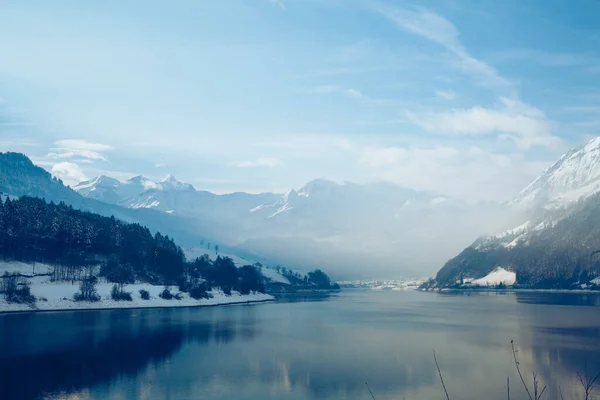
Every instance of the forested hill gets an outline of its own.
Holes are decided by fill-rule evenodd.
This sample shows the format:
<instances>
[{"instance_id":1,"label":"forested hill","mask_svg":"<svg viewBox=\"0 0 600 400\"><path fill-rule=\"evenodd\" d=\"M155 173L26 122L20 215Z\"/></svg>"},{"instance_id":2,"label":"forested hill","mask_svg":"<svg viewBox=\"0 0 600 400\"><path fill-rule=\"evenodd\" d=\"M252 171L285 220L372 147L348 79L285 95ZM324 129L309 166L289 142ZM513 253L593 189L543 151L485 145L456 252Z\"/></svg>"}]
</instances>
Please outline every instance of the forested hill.
<instances>
[{"instance_id":1,"label":"forested hill","mask_svg":"<svg viewBox=\"0 0 600 400\"><path fill-rule=\"evenodd\" d=\"M63 184L61 180L52 177L49 172L33 164L28 157L20 153L8 152L4 153L0 152L0 194L10 195L16 197L26 196L43 198L48 202L52 201L56 203L63 202L77 209L91 212L110 217L111 216L127 222L136 223L149 227L153 232L159 231L174 238L182 245L192 245L203 239L214 241L220 241L219 229L221 225L213 221L199 218L184 218L149 209L128 209L115 205L84 197Z\"/></svg>"},{"instance_id":2,"label":"forested hill","mask_svg":"<svg viewBox=\"0 0 600 400\"><path fill-rule=\"evenodd\" d=\"M235 289L243 294L253 291L265 292L265 283L271 282L261 274L262 265L247 265L237 268L230 257L218 257L213 261L206 254L188 263L181 248L170 238L159 233L152 235L149 229L139 224L126 223L112 217L106 217L78 210L64 203L47 203L41 199L24 196L18 199L3 199L0 195L0 261L40 262L55 265L52 280L85 280L90 274L102 276L109 281L121 284L145 282L157 285L177 285L182 292L204 292L212 287L220 287L226 294ZM326 274L318 269L303 278L289 271L286 276L292 285L318 289L334 288Z\"/></svg>"},{"instance_id":3,"label":"forested hill","mask_svg":"<svg viewBox=\"0 0 600 400\"><path fill-rule=\"evenodd\" d=\"M526 287L541 288L600 288L600 282L597 278L600 274L600 194L595 194L564 209L548 214L544 221L523 233L517 232L499 242L482 243L478 241L445 264L436 277L437 285L450 286L464 278L481 278L498 266L516 271L516 284Z\"/></svg>"},{"instance_id":4,"label":"forested hill","mask_svg":"<svg viewBox=\"0 0 600 400\"><path fill-rule=\"evenodd\" d=\"M150 282L173 283L183 275L185 258L182 250L170 238L159 233L152 235L149 229L138 224L128 224L112 217L106 217L73 209L64 203L56 204L29 197L23 197L19 199L0 201L0 257L6 260L16 260L26 262L40 262L70 266L103 265L105 274L109 265L119 265L127 275L126 280L141 280Z\"/></svg>"}]
</instances>

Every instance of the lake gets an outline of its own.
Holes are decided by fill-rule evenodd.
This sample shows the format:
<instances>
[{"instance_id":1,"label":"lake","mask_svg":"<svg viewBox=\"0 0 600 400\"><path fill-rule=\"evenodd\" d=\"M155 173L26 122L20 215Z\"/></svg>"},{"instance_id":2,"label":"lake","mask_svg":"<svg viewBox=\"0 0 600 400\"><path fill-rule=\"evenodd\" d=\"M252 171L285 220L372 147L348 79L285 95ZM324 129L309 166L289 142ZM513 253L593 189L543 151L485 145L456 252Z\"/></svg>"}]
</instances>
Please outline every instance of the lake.
<instances>
[{"instance_id":1,"label":"lake","mask_svg":"<svg viewBox=\"0 0 600 400\"><path fill-rule=\"evenodd\" d=\"M560 385L566 399L577 398L576 372L600 373L600 297L594 294L486 293L469 295L392 291L346 290L336 294L286 298L276 302L252 305L199 308L58 312L0 315L0 400L51 399L240 399L244 400L285 399L372 399L366 387L366 381L377 399L445 399L433 358L435 352L451 399L506 399L506 377L510 378L511 398L523 399L527 397L517 375L510 343L514 339L521 368L526 380L531 383L533 370L537 372L543 385L548 385L546 399L556 399Z\"/></svg>"}]
</instances>

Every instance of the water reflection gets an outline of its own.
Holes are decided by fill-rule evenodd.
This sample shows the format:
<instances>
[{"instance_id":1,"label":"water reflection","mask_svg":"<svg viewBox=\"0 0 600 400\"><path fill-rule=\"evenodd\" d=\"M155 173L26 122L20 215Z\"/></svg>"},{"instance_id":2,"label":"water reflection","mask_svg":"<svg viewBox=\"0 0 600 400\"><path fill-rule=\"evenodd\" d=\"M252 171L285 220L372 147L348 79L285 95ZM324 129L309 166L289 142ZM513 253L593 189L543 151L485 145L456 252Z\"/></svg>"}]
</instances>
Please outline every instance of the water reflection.
<instances>
[{"instance_id":1,"label":"water reflection","mask_svg":"<svg viewBox=\"0 0 600 400\"><path fill-rule=\"evenodd\" d=\"M8 315L0 318L0 399L37 399L46 394L74 392L113 379L128 379L134 377L143 369L151 365L163 365L171 355L185 344L216 342L226 344L235 338L235 323L214 324L209 321L181 321L186 311L170 309L158 310L121 310L94 312ZM254 324L245 324L243 338L252 337L251 329Z\"/></svg>"},{"instance_id":2,"label":"water reflection","mask_svg":"<svg viewBox=\"0 0 600 400\"><path fill-rule=\"evenodd\" d=\"M66 398L71 393L82 399L247 399L368 399L366 380L380 399L426 399L443 397L431 351L435 349L452 399L506 399L506 375L518 383L509 343L513 338L518 345L521 366L527 377L535 370L549 387L549 399L556 398L558 384L562 385L566 398L578 391L571 380L587 360L589 372L600 371L600 307L579 306L572 298L551 302L544 297L516 294L449 295L411 292L373 292L357 290L322 296L290 296L278 303L250 306L171 310L143 310L13 315L0 317L0 399ZM514 397L524 394L515 386Z\"/></svg>"}]
</instances>

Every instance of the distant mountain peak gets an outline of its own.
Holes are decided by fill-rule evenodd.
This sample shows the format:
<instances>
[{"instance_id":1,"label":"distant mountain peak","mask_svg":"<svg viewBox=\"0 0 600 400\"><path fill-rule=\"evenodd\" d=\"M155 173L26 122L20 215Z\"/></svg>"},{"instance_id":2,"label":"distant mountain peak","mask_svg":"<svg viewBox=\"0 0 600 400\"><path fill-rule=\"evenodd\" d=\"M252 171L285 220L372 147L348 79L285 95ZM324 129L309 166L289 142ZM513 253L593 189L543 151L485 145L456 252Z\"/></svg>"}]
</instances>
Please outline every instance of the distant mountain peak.
<instances>
[{"instance_id":1,"label":"distant mountain peak","mask_svg":"<svg viewBox=\"0 0 600 400\"><path fill-rule=\"evenodd\" d=\"M173 175L169 174L160 182L160 186L161 186L163 190L195 190L193 186L190 184L182 182L176 179Z\"/></svg>"}]
</instances>

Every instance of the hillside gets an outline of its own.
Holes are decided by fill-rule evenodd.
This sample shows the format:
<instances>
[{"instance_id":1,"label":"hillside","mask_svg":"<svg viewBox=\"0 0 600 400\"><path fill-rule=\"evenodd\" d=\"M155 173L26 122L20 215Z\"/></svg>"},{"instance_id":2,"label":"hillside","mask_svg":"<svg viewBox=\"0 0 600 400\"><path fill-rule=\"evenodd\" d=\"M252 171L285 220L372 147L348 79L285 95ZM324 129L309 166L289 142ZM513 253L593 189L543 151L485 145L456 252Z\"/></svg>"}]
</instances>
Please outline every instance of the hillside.
<instances>
[{"instance_id":1,"label":"hillside","mask_svg":"<svg viewBox=\"0 0 600 400\"><path fill-rule=\"evenodd\" d=\"M171 236L183 245L194 245L202 239L218 240L223 238L223 230L231 230L224 223L220 223L211 218L203 218L199 217L191 219L183 216L174 215L147 208L132 209L85 197L65 185L59 180L53 177L45 170L33 164L29 158L22 154L9 152L5 153L0 153L0 194L9 195L15 197L29 196L42 198L49 202L57 203L62 202L76 209L87 211L105 216L111 216L127 222L142 224L154 232L160 231ZM105 185L107 179L103 178Z\"/></svg>"},{"instance_id":2,"label":"hillside","mask_svg":"<svg viewBox=\"0 0 600 400\"><path fill-rule=\"evenodd\" d=\"M583 146L568 152L522 191L510 203L512 207L529 208L528 217L521 225L495 235L480 238L445 264L435 277L438 284L443 286L454 285L462 280L481 278L499 266L516 272L516 284L525 287L548 288L593 288L599 286L600 260L597 253L600 248L600 183L600 138L596 138Z\"/></svg>"}]
</instances>

